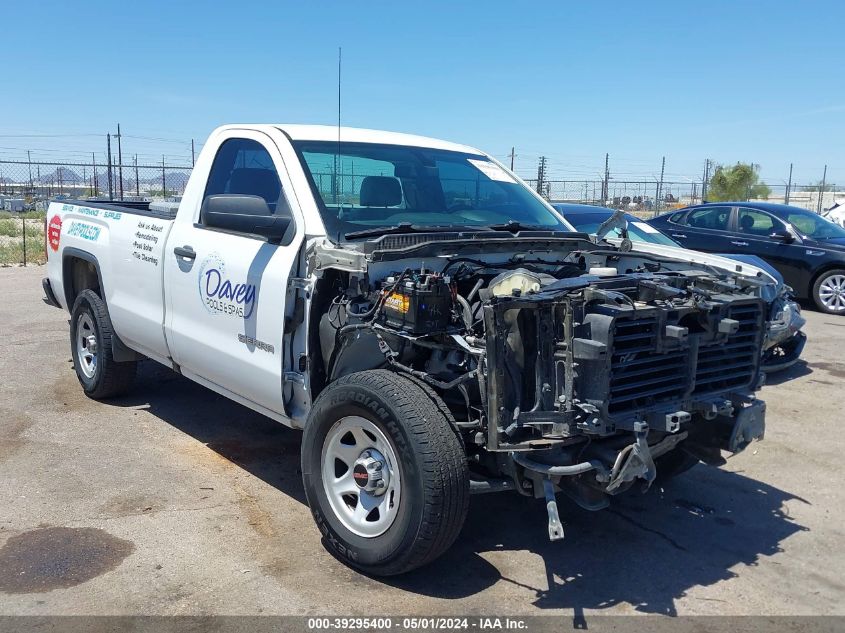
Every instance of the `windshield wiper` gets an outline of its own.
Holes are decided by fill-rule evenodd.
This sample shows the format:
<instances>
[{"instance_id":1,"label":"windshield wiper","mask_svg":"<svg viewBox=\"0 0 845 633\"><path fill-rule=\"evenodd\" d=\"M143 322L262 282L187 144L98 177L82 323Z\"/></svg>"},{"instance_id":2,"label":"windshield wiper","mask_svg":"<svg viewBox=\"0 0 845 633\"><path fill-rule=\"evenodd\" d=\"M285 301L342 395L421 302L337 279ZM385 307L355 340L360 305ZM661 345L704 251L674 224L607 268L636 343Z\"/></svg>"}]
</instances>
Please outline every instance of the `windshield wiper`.
<instances>
[{"instance_id":1,"label":"windshield wiper","mask_svg":"<svg viewBox=\"0 0 845 633\"><path fill-rule=\"evenodd\" d=\"M559 231L566 231L565 227L561 226L556 227L539 225L523 224L515 220L511 220L505 223L486 225L490 230L507 231L515 233L519 231L528 230L537 230L558 232Z\"/></svg>"},{"instance_id":2,"label":"windshield wiper","mask_svg":"<svg viewBox=\"0 0 845 633\"><path fill-rule=\"evenodd\" d=\"M418 225L407 222L400 222L399 224L376 227L345 233L345 239L351 239L367 237L373 237L392 234L419 233L444 232L483 231L488 231L492 229L484 226L450 225Z\"/></svg>"}]
</instances>

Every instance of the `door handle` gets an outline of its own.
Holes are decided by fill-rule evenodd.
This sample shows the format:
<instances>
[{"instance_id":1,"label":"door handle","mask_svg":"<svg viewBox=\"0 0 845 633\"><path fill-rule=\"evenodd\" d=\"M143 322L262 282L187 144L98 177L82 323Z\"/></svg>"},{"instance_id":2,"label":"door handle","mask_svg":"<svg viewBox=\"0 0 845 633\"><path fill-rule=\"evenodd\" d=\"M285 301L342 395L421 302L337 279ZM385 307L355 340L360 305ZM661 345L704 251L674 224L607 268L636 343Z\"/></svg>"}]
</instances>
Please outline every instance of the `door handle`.
<instances>
[{"instance_id":1,"label":"door handle","mask_svg":"<svg viewBox=\"0 0 845 633\"><path fill-rule=\"evenodd\" d=\"M680 233L673 233L672 236L674 237L686 239L688 237L684 234Z\"/></svg>"},{"instance_id":2,"label":"door handle","mask_svg":"<svg viewBox=\"0 0 845 633\"><path fill-rule=\"evenodd\" d=\"M748 246L748 242L742 241L731 241L731 244L738 246Z\"/></svg>"},{"instance_id":3,"label":"door handle","mask_svg":"<svg viewBox=\"0 0 845 633\"><path fill-rule=\"evenodd\" d=\"M191 246L187 245L180 247L178 246L174 248L174 253L176 256L184 259L193 260L196 258L196 253Z\"/></svg>"}]
</instances>

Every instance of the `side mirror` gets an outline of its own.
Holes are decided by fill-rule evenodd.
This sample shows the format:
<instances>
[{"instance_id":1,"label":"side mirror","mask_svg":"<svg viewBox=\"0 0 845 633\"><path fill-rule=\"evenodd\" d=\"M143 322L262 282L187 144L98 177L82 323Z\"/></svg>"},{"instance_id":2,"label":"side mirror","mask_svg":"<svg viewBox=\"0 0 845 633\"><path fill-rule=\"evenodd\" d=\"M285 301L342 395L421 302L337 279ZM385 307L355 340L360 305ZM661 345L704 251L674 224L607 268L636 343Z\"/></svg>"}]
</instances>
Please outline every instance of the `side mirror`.
<instances>
[{"instance_id":1,"label":"side mirror","mask_svg":"<svg viewBox=\"0 0 845 633\"><path fill-rule=\"evenodd\" d=\"M790 243L796 240L792 233L787 230L777 230L769 235L770 238L776 240L781 241L785 243Z\"/></svg>"},{"instance_id":2,"label":"side mirror","mask_svg":"<svg viewBox=\"0 0 845 633\"><path fill-rule=\"evenodd\" d=\"M202 223L208 227L221 229L262 236L273 242L281 241L291 224L292 217L286 205L280 205L275 215L261 196L236 194L218 194L205 197L200 214Z\"/></svg>"}]
</instances>

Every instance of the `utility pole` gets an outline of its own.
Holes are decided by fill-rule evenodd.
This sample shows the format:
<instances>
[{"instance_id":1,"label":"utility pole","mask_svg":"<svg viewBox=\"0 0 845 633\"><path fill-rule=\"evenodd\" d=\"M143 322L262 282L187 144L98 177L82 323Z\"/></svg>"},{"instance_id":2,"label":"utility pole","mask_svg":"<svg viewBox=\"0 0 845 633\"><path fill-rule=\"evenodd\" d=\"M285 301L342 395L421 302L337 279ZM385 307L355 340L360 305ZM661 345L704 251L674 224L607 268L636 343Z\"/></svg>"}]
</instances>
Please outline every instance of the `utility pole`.
<instances>
[{"instance_id":1,"label":"utility pole","mask_svg":"<svg viewBox=\"0 0 845 633\"><path fill-rule=\"evenodd\" d=\"M655 203L655 216L659 211L661 202L661 198L663 182L665 170L665 156L663 156L662 159L660 178L657 188L657 193Z\"/></svg>"},{"instance_id":2,"label":"utility pole","mask_svg":"<svg viewBox=\"0 0 845 633\"><path fill-rule=\"evenodd\" d=\"M31 157L29 149L27 151L28 163L29 177L30 195L33 195L34 192L33 185Z\"/></svg>"},{"instance_id":3,"label":"utility pole","mask_svg":"<svg viewBox=\"0 0 845 633\"><path fill-rule=\"evenodd\" d=\"M113 200L113 189L112 166L111 143L111 135L107 133L107 154L108 166L107 170L108 174L108 178L109 200Z\"/></svg>"},{"instance_id":4,"label":"utility pole","mask_svg":"<svg viewBox=\"0 0 845 633\"><path fill-rule=\"evenodd\" d=\"M94 198L98 197L98 180L97 167L96 160L94 152L92 152L92 164L93 174Z\"/></svg>"},{"instance_id":5,"label":"utility pole","mask_svg":"<svg viewBox=\"0 0 845 633\"><path fill-rule=\"evenodd\" d=\"M515 149L516 148L512 147L510 155L510 168L512 172L514 169Z\"/></svg>"},{"instance_id":6,"label":"utility pole","mask_svg":"<svg viewBox=\"0 0 845 633\"><path fill-rule=\"evenodd\" d=\"M538 171L537 183L536 192L543 196L544 190L545 179L546 173L546 160L547 160L545 156L541 156L539 160Z\"/></svg>"},{"instance_id":7,"label":"utility pole","mask_svg":"<svg viewBox=\"0 0 845 633\"><path fill-rule=\"evenodd\" d=\"M605 205L609 195L609 153L606 153L605 162L605 169L601 195L602 195L602 204Z\"/></svg>"},{"instance_id":8,"label":"utility pole","mask_svg":"<svg viewBox=\"0 0 845 633\"><path fill-rule=\"evenodd\" d=\"M134 159L135 174L136 190L136 196L140 197L139 188L139 178L138 165L137 154L135 154Z\"/></svg>"},{"instance_id":9,"label":"utility pole","mask_svg":"<svg viewBox=\"0 0 845 633\"><path fill-rule=\"evenodd\" d=\"M793 165L794 164L790 163L789 173L789 177L787 186L785 194L784 204L789 206L790 199L792 179L793 169Z\"/></svg>"},{"instance_id":10,"label":"utility pole","mask_svg":"<svg viewBox=\"0 0 845 633\"><path fill-rule=\"evenodd\" d=\"M819 197L817 207L817 213L820 214L822 210L823 206L823 197L826 185L826 178L827 164L824 167L823 177L820 186Z\"/></svg>"},{"instance_id":11,"label":"utility pole","mask_svg":"<svg viewBox=\"0 0 845 633\"><path fill-rule=\"evenodd\" d=\"M702 182L702 202L706 202L707 193L710 175L711 162L710 158L705 160L703 179Z\"/></svg>"},{"instance_id":12,"label":"utility pole","mask_svg":"<svg viewBox=\"0 0 845 633\"><path fill-rule=\"evenodd\" d=\"M120 124L118 123L117 127L118 155L118 165L120 184L119 188L120 194L120 199L123 200L124 196L124 187L122 169L122 160L121 141Z\"/></svg>"},{"instance_id":13,"label":"utility pole","mask_svg":"<svg viewBox=\"0 0 845 633\"><path fill-rule=\"evenodd\" d=\"M166 156L162 155L162 195L166 200L166 184L165 163L165 157Z\"/></svg>"},{"instance_id":14,"label":"utility pole","mask_svg":"<svg viewBox=\"0 0 845 633\"><path fill-rule=\"evenodd\" d=\"M195 150L194 139L191 139L191 147L192 165L192 169L195 165Z\"/></svg>"}]
</instances>

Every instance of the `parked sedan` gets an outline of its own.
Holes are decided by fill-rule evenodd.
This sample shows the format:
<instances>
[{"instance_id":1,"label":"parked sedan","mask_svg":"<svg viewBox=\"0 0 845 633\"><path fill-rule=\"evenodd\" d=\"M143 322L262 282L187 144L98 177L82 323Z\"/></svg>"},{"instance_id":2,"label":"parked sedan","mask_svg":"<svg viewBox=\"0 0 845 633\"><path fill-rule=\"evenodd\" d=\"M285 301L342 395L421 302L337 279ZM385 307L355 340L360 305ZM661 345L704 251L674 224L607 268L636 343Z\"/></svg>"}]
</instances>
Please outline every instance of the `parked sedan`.
<instances>
[{"instance_id":1,"label":"parked sedan","mask_svg":"<svg viewBox=\"0 0 845 633\"><path fill-rule=\"evenodd\" d=\"M845 229L810 211L792 206L753 202L721 202L698 205L664 214L647 222L667 234L685 247L706 252L733 252L759 256L779 271L788 285L792 287L799 298L811 299L821 311L834 314L845 314Z\"/></svg>"},{"instance_id":2,"label":"parked sedan","mask_svg":"<svg viewBox=\"0 0 845 633\"><path fill-rule=\"evenodd\" d=\"M768 373L780 371L793 365L800 357L806 342L806 336L801 330L805 322L799 306L791 299L791 292L778 271L757 256L731 253L721 254L717 260L723 258L731 259L759 268L771 277L773 289L766 297L770 304L769 325L767 339L764 345L763 370ZM621 230L617 227L606 234L608 239L621 239L623 230L636 249L638 244L650 244L650 250L660 250L661 254L683 258L689 257L691 251L664 234L657 228L630 214L623 214L627 225ZM579 204L556 203L552 205L576 230L593 235L597 233L601 225L616 213L613 209Z\"/></svg>"}]
</instances>

